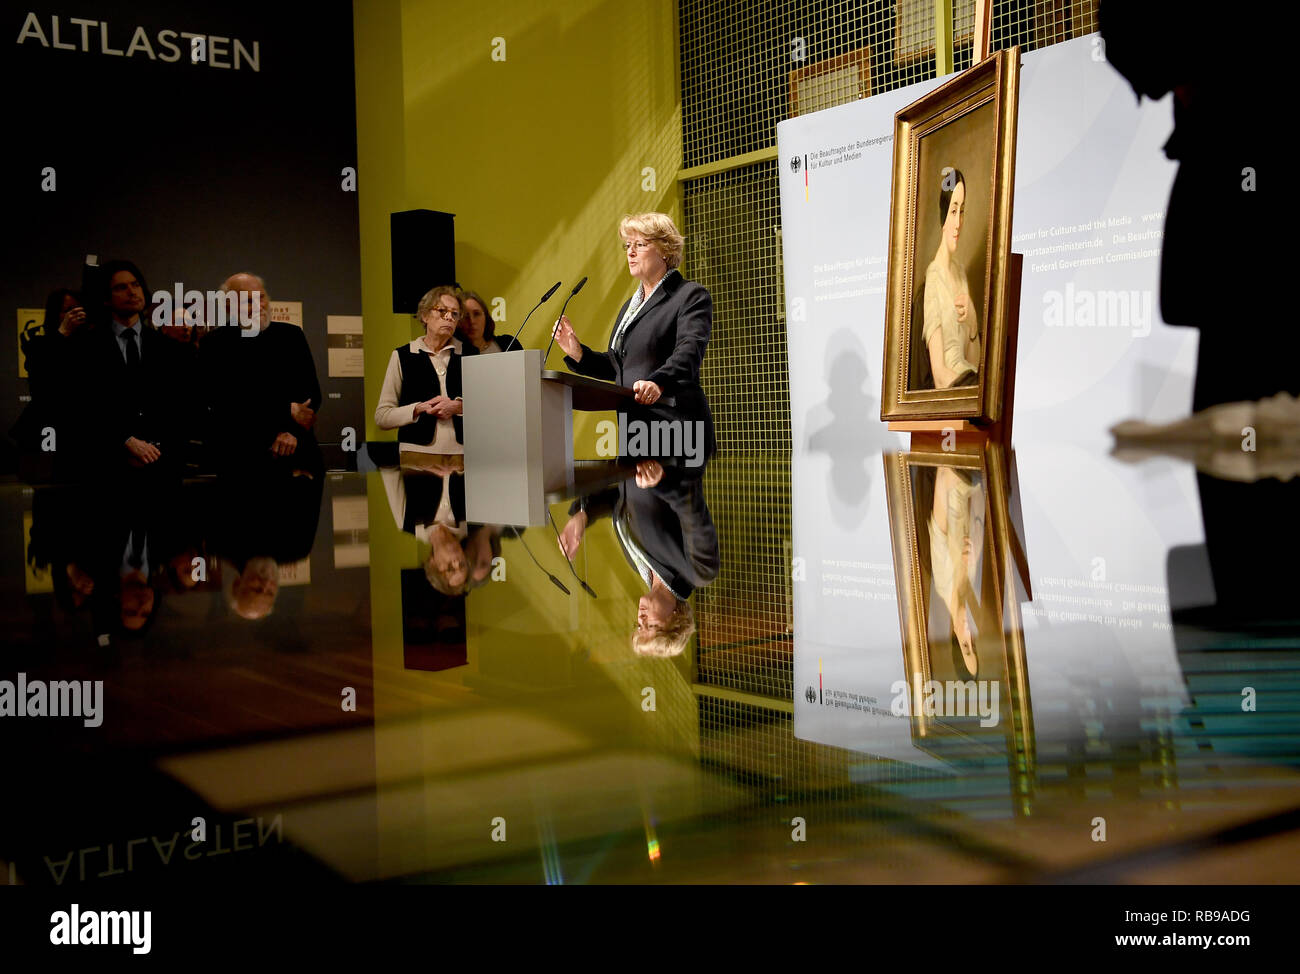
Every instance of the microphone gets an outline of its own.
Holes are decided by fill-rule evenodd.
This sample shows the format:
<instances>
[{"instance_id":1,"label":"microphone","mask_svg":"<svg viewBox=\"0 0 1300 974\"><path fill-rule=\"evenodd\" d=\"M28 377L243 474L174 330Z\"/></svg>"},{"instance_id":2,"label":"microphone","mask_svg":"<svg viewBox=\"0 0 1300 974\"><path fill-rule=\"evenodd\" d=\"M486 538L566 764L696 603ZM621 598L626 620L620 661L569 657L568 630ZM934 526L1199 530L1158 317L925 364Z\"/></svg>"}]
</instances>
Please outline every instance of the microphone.
<instances>
[{"instance_id":1,"label":"microphone","mask_svg":"<svg viewBox=\"0 0 1300 974\"><path fill-rule=\"evenodd\" d=\"M510 344L514 344L526 324L530 316L556 292L563 282L557 281L543 296L536 306L528 313L518 329L511 338Z\"/></svg>"},{"instance_id":2,"label":"microphone","mask_svg":"<svg viewBox=\"0 0 1300 974\"><path fill-rule=\"evenodd\" d=\"M523 540L521 535L515 527L511 525L510 530L525 549L531 559L543 573L545 573L552 583L567 595L571 594L566 586L555 576L547 571L537 560Z\"/></svg>"},{"instance_id":3,"label":"microphone","mask_svg":"<svg viewBox=\"0 0 1300 974\"><path fill-rule=\"evenodd\" d=\"M598 596L582 577L578 575L572 561L566 556L566 563L569 567L571 572L586 593L593 598L597 598ZM560 539L560 533L552 516L548 506L547 511L548 518L558 542Z\"/></svg>"},{"instance_id":4,"label":"microphone","mask_svg":"<svg viewBox=\"0 0 1300 974\"><path fill-rule=\"evenodd\" d=\"M583 277L574 287L562 306L562 310L560 318L563 318L567 305L572 298L580 291L587 281L588 277ZM553 327L553 332L551 342L548 346L543 359L544 364L551 348L555 340L555 331Z\"/></svg>"}]
</instances>

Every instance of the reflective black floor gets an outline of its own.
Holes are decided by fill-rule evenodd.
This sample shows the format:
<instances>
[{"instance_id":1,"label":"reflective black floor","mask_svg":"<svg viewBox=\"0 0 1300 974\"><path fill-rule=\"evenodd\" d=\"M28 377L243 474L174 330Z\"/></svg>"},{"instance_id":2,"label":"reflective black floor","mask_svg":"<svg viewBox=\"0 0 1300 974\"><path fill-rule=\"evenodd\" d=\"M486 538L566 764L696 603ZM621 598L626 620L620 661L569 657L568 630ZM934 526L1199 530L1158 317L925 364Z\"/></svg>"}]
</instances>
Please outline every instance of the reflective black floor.
<instances>
[{"instance_id":1,"label":"reflective black floor","mask_svg":"<svg viewBox=\"0 0 1300 974\"><path fill-rule=\"evenodd\" d=\"M628 468L548 498L548 522L521 528L465 521L460 458L290 480L257 492L205 478L159 493L4 484L0 570L5 640L0 709L8 781L0 813L0 882L83 888L197 882L944 882L1057 881L1211 883L1291 881L1300 851L1300 614L1285 566L1297 485L1213 480L1179 459L1128 461L1074 447L944 450L935 443L867 457L849 478L791 465L787 457L722 457L699 469ZM48 716L61 681L84 681L81 716ZM97 717L87 713L102 680Z\"/></svg>"}]
</instances>

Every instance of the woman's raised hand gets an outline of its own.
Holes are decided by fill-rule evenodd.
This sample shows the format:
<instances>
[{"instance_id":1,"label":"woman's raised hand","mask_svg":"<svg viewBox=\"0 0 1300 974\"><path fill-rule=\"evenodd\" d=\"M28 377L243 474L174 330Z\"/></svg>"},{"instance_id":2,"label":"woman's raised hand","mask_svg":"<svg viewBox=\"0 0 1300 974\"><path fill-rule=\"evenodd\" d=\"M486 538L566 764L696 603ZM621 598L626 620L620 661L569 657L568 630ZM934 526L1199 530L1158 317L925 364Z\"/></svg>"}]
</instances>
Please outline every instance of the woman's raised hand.
<instances>
[{"instance_id":1,"label":"woman's raised hand","mask_svg":"<svg viewBox=\"0 0 1300 974\"><path fill-rule=\"evenodd\" d=\"M563 315L556 323L553 329L553 335L556 341L569 357L577 361L581 360L582 352L581 344L577 337L567 316Z\"/></svg>"}]
</instances>

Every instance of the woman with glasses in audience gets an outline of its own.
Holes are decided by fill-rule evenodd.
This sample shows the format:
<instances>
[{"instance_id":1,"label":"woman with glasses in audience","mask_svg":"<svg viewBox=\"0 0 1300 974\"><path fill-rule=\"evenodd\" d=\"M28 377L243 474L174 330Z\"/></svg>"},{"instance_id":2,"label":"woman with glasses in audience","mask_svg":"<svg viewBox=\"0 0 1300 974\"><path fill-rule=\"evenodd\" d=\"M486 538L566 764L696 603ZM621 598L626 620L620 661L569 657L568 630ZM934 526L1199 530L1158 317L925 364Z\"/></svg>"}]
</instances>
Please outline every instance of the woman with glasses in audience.
<instances>
[{"instance_id":1,"label":"woman with glasses in audience","mask_svg":"<svg viewBox=\"0 0 1300 974\"><path fill-rule=\"evenodd\" d=\"M457 336L461 343L463 355L467 356L482 353L491 353L521 349L522 345L510 336L498 337L495 333L495 322L485 301L474 291L468 290L460 292L464 311L457 330Z\"/></svg>"},{"instance_id":2,"label":"woman with glasses in audience","mask_svg":"<svg viewBox=\"0 0 1300 974\"><path fill-rule=\"evenodd\" d=\"M380 429L398 429L399 450L441 454L463 454L461 359L462 344L454 335L463 314L463 306L457 288L442 285L427 292L419 302L416 317L424 326L424 335L393 350L374 417Z\"/></svg>"},{"instance_id":3,"label":"woman with glasses in audience","mask_svg":"<svg viewBox=\"0 0 1300 974\"><path fill-rule=\"evenodd\" d=\"M707 452L712 455L714 440L711 413L698 377L711 332L712 300L705 287L685 279L678 270L684 250L684 238L666 213L646 213L623 218L618 227L630 275L637 281L637 289L618 313L607 351L599 352L580 342L566 314L554 325L553 336L566 354L565 363L575 372L633 388L636 402L655 416L703 422Z\"/></svg>"}]
</instances>

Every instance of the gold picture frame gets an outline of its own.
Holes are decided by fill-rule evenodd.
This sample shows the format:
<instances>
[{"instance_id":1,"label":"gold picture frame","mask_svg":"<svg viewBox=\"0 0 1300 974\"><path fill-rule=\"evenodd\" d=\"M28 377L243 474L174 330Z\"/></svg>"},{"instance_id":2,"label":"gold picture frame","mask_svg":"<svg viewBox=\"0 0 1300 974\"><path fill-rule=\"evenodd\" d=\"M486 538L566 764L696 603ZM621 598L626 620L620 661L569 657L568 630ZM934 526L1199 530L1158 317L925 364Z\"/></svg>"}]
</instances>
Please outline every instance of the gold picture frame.
<instances>
[{"instance_id":1,"label":"gold picture frame","mask_svg":"<svg viewBox=\"0 0 1300 974\"><path fill-rule=\"evenodd\" d=\"M1017 583L1027 571L1011 519L1008 455L997 441L965 441L950 451L931 445L909 452L884 455L889 520L913 737L915 745L940 756L1005 749L1014 779L1030 785L1035 767L1035 745L1020 600L1025 593ZM977 660L974 674L959 661L952 601L936 595L943 572L938 569L933 511L928 506L939 503L950 511L961 508L944 495L944 475L969 504L967 526L984 523L962 574L977 573L979 592L968 589L968 605L960 611L970 614L970 643ZM996 681L1000 703L997 724L985 728L972 718L954 719L953 714L928 714L913 690L929 681ZM952 632L950 644L933 638L938 618L947 619ZM942 533L950 537L955 527L949 522ZM967 672L952 672L961 664Z\"/></svg>"},{"instance_id":2,"label":"gold picture frame","mask_svg":"<svg viewBox=\"0 0 1300 974\"><path fill-rule=\"evenodd\" d=\"M1012 273L1011 236L1020 55L1019 47L996 53L899 111L895 120L881 420L891 421L952 420L988 427L1001 421L1008 394L1008 344L1015 326L1019 286Z\"/></svg>"}]
</instances>

